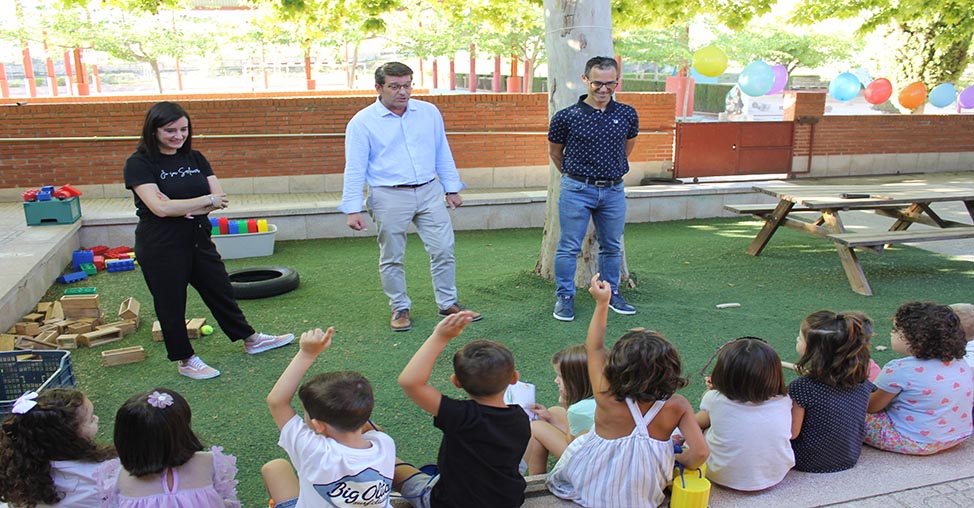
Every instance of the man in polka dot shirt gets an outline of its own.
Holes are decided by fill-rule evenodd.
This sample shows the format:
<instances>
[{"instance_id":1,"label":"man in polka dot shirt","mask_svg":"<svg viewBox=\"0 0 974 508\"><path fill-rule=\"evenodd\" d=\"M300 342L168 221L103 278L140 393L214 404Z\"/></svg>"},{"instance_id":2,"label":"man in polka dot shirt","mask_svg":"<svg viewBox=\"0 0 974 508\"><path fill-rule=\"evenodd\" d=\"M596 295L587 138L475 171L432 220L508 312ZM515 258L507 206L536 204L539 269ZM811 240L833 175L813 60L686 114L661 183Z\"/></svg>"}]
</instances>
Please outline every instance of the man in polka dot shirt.
<instances>
[{"instance_id":1,"label":"man in polka dot shirt","mask_svg":"<svg viewBox=\"0 0 974 508\"><path fill-rule=\"evenodd\" d=\"M555 256L556 301L553 316L560 321L573 321L576 261L591 218L594 224L599 246L598 268L602 278L612 286L610 308L618 314L633 315L637 310L621 296L618 289L621 263L621 246L626 214L626 205L623 177L629 170L627 157L632 152L638 132L638 115L633 107L613 101L614 91L618 85L619 69L616 61L608 57L595 57L588 60L582 77L588 88L588 94L582 95L576 104L557 112L551 119L548 136L550 157L562 175L559 202L560 235Z\"/></svg>"}]
</instances>

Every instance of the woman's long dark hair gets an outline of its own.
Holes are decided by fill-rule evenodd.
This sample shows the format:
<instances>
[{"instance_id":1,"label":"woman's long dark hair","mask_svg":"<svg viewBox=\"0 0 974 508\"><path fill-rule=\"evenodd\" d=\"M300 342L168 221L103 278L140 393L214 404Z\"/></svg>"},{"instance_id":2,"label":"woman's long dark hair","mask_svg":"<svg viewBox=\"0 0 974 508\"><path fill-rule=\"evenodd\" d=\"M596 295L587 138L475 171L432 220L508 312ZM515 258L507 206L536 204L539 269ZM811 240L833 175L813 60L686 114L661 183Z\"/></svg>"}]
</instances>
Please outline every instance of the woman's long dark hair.
<instances>
[{"instance_id":1,"label":"woman's long dark hair","mask_svg":"<svg viewBox=\"0 0 974 508\"><path fill-rule=\"evenodd\" d=\"M184 109L177 103L165 101L153 105L146 114L139 143L137 149L141 153L145 154L153 161L158 160L160 156L157 135L157 129L169 124L184 117L188 120L188 135L178 153L185 154L191 152L192 130L192 121Z\"/></svg>"},{"instance_id":2,"label":"woman's long dark hair","mask_svg":"<svg viewBox=\"0 0 974 508\"><path fill-rule=\"evenodd\" d=\"M51 474L51 460L71 460L99 462L115 457L114 447L101 445L79 435L81 409L84 404L85 396L79 391L74 389L56 388L42 391L34 402L38 404L23 414L10 414L3 421L0 437L0 499L12 506L32 508L37 504L55 504L61 500L63 494L56 491Z\"/></svg>"}]
</instances>

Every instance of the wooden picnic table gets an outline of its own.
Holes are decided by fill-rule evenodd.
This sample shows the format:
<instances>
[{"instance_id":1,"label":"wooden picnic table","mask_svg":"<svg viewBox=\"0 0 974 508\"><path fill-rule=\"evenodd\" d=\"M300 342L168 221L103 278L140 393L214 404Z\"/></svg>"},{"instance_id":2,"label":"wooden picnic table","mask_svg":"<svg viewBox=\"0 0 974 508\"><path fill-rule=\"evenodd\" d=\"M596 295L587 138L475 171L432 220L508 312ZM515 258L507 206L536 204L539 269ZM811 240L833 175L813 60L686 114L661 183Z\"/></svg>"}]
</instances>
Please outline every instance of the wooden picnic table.
<instances>
[{"instance_id":1,"label":"wooden picnic table","mask_svg":"<svg viewBox=\"0 0 974 508\"><path fill-rule=\"evenodd\" d=\"M856 292L868 296L873 294L857 256L855 248L881 254L889 244L969 238L974 238L974 183L968 186L926 184L921 182L872 185L813 185L771 184L754 186L753 190L778 198L777 205L763 204L725 205L726 209L739 213L748 213L766 222L747 250L748 254L756 256L761 253L780 226L831 240L834 244L852 289ZM851 210L866 210L896 219L887 231L847 232L839 214ZM930 207L934 203L963 201L972 223L964 223L942 218ZM818 218L811 222L794 218L790 214L800 212L818 213ZM924 224L938 229L907 229L914 223Z\"/></svg>"}]
</instances>

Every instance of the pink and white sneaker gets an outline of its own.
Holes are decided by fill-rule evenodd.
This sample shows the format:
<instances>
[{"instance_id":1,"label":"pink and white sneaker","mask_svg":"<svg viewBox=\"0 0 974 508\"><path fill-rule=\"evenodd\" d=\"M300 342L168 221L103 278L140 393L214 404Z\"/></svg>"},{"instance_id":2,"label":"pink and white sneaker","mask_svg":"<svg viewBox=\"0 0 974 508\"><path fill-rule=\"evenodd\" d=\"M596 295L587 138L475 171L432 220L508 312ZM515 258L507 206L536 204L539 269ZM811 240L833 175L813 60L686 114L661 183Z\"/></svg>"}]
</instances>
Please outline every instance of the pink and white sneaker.
<instances>
[{"instance_id":1,"label":"pink and white sneaker","mask_svg":"<svg viewBox=\"0 0 974 508\"><path fill-rule=\"evenodd\" d=\"M244 341L246 352L251 355L256 354L284 346L292 342L295 337L293 334L288 334L277 336L270 335L262 333L258 333Z\"/></svg>"},{"instance_id":2,"label":"pink and white sneaker","mask_svg":"<svg viewBox=\"0 0 974 508\"><path fill-rule=\"evenodd\" d=\"M180 361L178 368L179 374L195 380L202 380L214 378L221 375L220 371L209 366L195 355L184 361Z\"/></svg>"}]
</instances>

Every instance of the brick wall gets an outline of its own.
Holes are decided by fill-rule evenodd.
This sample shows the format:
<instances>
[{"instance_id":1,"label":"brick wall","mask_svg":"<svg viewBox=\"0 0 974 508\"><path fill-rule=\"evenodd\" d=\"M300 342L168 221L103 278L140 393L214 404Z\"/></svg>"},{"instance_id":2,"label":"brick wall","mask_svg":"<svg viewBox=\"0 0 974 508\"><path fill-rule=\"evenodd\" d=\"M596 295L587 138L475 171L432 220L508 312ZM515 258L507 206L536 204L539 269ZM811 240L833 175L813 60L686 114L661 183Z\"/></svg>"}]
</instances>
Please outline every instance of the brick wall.
<instances>
[{"instance_id":1,"label":"brick wall","mask_svg":"<svg viewBox=\"0 0 974 508\"><path fill-rule=\"evenodd\" d=\"M867 116L823 116L814 127L814 137L812 141L812 156L835 155L892 154L943 152L974 152L974 115L871 115ZM808 125L796 125L794 140L794 156L808 156L809 144L812 126Z\"/></svg>"},{"instance_id":2,"label":"brick wall","mask_svg":"<svg viewBox=\"0 0 974 508\"><path fill-rule=\"evenodd\" d=\"M329 174L342 173L344 162L344 127L353 114L374 101L374 95L283 97L244 95L167 97L181 102L193 119L194 148L204 152L221 178ZM102 99L67 99L32 102L25 105L0 107L0 189L29 188L47 184L89 185L119 183L125 158L134 150L146 110L160 97L148 96ZM459 94L416 97L435 103L442 111L454 156L461 171L466 168L542 166L548 164L546 132L548 115L547 94ZM665 162L673 160L674 105L672 93L619 93L620 100L635 106L640 115L642 136L631 159L635 162Z\"/></svg>"}]
</instances>

